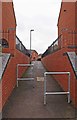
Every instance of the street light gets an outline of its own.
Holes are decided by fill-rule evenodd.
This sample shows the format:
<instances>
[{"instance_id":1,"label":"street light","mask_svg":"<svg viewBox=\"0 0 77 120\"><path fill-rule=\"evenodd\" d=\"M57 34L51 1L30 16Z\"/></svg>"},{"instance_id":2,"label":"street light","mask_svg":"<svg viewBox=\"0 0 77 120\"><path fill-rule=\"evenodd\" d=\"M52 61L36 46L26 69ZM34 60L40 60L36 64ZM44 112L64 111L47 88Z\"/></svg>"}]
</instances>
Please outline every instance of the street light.
<instances>
[{"instance_id":1,"label":"street light","mask_svg":"<svg viewBox=\"0 0 77 120\"><path fill-rule=\"evenodd\" d=\"M34 29L31 29L30 32L30 64L31 62L31 46L32 38L32 34L31 34L33 30L34 32Z\"/></svg>"}]
</instances>

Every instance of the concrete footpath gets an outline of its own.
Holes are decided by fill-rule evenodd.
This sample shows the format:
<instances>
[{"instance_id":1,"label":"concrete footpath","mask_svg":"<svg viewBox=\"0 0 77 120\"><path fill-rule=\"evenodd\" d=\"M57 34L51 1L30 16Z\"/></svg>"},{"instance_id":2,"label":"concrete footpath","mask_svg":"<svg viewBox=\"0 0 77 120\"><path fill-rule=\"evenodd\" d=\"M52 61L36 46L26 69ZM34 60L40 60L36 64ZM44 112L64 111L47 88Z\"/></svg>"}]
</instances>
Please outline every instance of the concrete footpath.
<instances>
[{"instance_id":1,"label":"concrete footpath","mask_svg":"<svg viewBox=\"0 0 77 120\"><path fill-rule=\"evenodd\" d=\"M3 110L2 115L3 113L3 118L56 118L56 120L62 118L62 119L65 118L67 120L72 119L70 120L75 120L76 115L76 111L73 107L72 104L68 104L67 101L67 96L65 95L48 95L47 98L47 103L48 104L44 105L44 73L46 70L42 64L41 61L35 61L34 63L33 61L34 67L34 69L30 68L24 75L25 76L30 73L31 75L31 72L34 78L34 81L19 81L19 86L18 88L16 87L13 92ZM62 90L58 84L53 78L54 77L48 76L47 79L47 90L50 91L62 91Z\"/></svg>"}]
</instances>

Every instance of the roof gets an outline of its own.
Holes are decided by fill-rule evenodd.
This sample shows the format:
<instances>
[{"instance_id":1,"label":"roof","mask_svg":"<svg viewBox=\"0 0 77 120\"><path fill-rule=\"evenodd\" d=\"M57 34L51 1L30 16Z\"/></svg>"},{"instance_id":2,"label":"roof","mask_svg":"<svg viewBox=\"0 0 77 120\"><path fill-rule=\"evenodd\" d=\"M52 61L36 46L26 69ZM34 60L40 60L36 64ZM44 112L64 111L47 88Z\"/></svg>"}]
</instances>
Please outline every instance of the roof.
<instances>
[{"instance_id":1,"label":"roof","mask_svg":"<svg viewBox=\"0 0 77 120\"><path fill-rule=\"evenodd\" d=\"M37 54L39 53L35 50L32 50L31 48L31 52L36 52ZM30 53L30 49L26 49L29 51Z\"/></svg>"}]
</instances>

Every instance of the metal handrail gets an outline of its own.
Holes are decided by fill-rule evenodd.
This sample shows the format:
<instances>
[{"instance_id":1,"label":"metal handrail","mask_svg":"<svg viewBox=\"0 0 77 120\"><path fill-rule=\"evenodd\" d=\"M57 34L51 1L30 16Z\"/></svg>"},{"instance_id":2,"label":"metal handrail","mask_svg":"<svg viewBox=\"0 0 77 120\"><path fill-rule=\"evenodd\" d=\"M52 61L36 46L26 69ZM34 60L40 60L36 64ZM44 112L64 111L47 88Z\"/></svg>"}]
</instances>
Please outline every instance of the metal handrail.
<instances>
[{"instance_id":1,"label":"metal handrail","mask_svg":"<svg viewBox=\"0 0 77 120\"><path fill-rule=\"evenodd\" d=\"M23 66L28 67L33 67L35 65L33 64L17 64L17 86L18 88L18 84L19 80L26 80L27 81L34 80L34 78L19 78L18 75L18 67L20 66L21 67L25 67Z\"/></svg>"},{"instance_id":2,"label":"metal handrail","mask_svg":"<svg viewBox=\"0 0 77 120\"><path fill-rule=\"evenodd\" d=\"M30 51L27 49L26 48L17 36L16 37L16 49L17 49L23 53L30 57Z\"/></svg>"},{"instance_id":3,"label":"metal handrail","mask_svg":"<svg viewBox=\"0 0 77 120\"><path fill-rule=\"evenodd\" d=\"M48 48L42 55L42 58L45 57L45 56L50 54L53 53L53 52L58 50L61 49L61 39L62 35L60 35Z\"/></svg>"},{"instance_id":4,"label":"metal handrail","mask_svg":"<svg viewBox=\"0 0 77 120\"><path fill-rule=\"evenodd\" d=\"M45 72L44 75L44 104L46 104L46 95L65 95L65 93L68 97L68 103L70 103L70 72ZM66 92L48 92L46 91L47 87L46 82L46 76L49 75L53 75L54 74L58 75L61 74L67 74L68 76L68 91Z\"/></svg>"}]
</instances>

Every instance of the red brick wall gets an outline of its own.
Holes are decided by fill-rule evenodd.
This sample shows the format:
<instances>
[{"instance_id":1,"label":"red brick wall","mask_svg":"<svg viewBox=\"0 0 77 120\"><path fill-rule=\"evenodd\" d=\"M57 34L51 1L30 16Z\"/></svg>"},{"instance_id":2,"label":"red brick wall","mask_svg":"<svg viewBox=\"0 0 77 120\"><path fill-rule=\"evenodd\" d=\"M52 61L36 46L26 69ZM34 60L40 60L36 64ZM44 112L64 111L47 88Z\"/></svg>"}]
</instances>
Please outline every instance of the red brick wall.
<instances>
[{"instance_id":1,"label":"red brick wall","mask_svg":"<svg viewBox=\"0 0 77 120\"><path fill-rule=\"evenodd\" d=\"M75 30L75 2L62 2L61 8L58 21L58 26L59 30L58 28L59 32L59 36L61 34L61 30L64 28L67 28L71 30ZM65 10L67 11L64 11Z\"/></svg>"},{"instance_id":2,"label":"red brick wall","mask_svg":"<svg viewBox=\"0 0 77 120\"><path fill-rule=\"evenodd\" d=\"M77 92L75 90L77 89L75 88L77 85L77 81L73 70L67 56L65 56L67 55L63 56L64 51L68 51L64 49L62 49L58 51L43 58L42 61L45 67L46 67L48 71L56 71L54 72L58 71L65 72L63 71L67 72L67 71L71 72L71 99L74 105L76 104L76 107L77 105L76 97L77 97L75 93ZM66 91L67 89L68 84L67 80L67 76L65 75L56 75L54 76L55 78L63 89ZM75 102L76 100L76 103Z\"/></svg>"},{"instance_id":3,"label":"red brick wall","mask_svg":"<svg viewBox=\"0 0 77 120\"><path fill-rule=\"evenodd\" d=\"M75 27L76 31L75 29L76 33L76 38L75 43L77 46L77 13L76 15L77 11L77 2L76 0L76 3L75 12L76 10L75 15L75 25L76 23Z\"/></svg>"},{"instance_id":4,"label":"red brick wall","mask_svg":"<svg viewBox=\"0 0 77 120\"><path fill-rule=\"evenodd\" d=\"M15 31L16 27L16 22L14 10L13 6L13 2L2 2L2 15L1 13L2 20L2 24L1 22L2 26L2 30L1 28L2 36L0 33L1 38L3 38L7 40L9 45L9 49L8 47L7 51L5 50L7 49L3 49L3 52L9 52L12 54L14 54L15 45L16 43L15 44L15 39L16 29Z\"/></svg>"},{"instance_id":5,"label":"red brick wall","mask_svg":"<svg viewBox=\"0 0 77 120\"><path fill-rule=\"evenodd\" d=\"M15 28L16 26L16 22L15 15L14 11L13 4L12 2L2 2L2 29L7 31L7 27L8 29L11 28Z\"/></svg>"},{"instance_id":6,"label":"red brick wall","mask_svg":"<svg viewBox=\"0 0 77 120\"><path fill-rule=\"evenodd\" d=\"M75 43L77 46L77 13L76 15L77 11L77 2L76 0L76 4L75 11L76 11L75 14L76 18L75 16L75 23L76 23L75 27L76 31ZM77 102L77 79L76 81L76 104ZM77 49L76 52L77 54Z\"/></svg>"},{"instance_id":7,"label":"red brick wall","mask_svg":"<svg viewBox=\"0 0 77 120\"><path fill-rule=\"evenodd\" d=\"M4 106L8 99L8 98L12 92L16 84L16 68L17 64L22 63L27 63L29 62L29 58L24 54L16 49L16 20L13 6L13 2L9 2L5 1L7 2L0 2L1 12L0 10L0 15L1 15L0 19L2 19L2 21L0 21L0 25L2 26L0 29L1 29L0 38L0 39L4 38L2 39L6 39L9 45L9 48L4 48L3 47L2 52L6 53L10 53L12 55L10 59L6 69L3 76L1 83L2 82L1 84L0 82L0 90L1 88L2 87L2 107ZM21 76L26 69L22 69L19 71L20 75ZM0 107L1 105L1 101L0 102ZM0 99L1 100L1 96ZM1 85L2 83L2 86Z\"/></svg>"},{"instance_id":8,"label":"red brick wall","mask_svg":"<svg viewBox=\"0 0 77 120\"><path fill-rule=\"evenodd\" d=\"M75 31L77 30L75 28L76 24L75 19L76 21L75 17L76 19L76 2L62 2L61 8L58 21L58 35L61 35L62 34L63 43L64 47L67 46L71 45L75 45L75 34L71 34Z\"/></svg>"},{"instance_id":9,"label":"red brick wall","mask_svg":"<svg viewBox=\"0 0 77 120\"><path fill-rule=\"evenodd\" d=\"M2 79L2 105L3 107L6 102L8 98L12 92L16 84L16 65L20 63L25 63L25 64L29 62L29 58L25 55L19 51L17 50L15 51L15 55L13 58L12 56L8 64L5 72ZM21 69L20 74L21 76L25 70L26 69Z\"/></svg>"},{"instance_id":10,"label":"red brick wall","mask_svg":"<svg viewBox=\"0 0 77 120\"><path fill-rule=\"evenodd\" d=\"M77 43L77 34L75 34L73 33L75 32L77 33L77 13L76 15L77 11L77 2L62 2L61 7L61 8L58 21L58 36L62 35L61 42L60 40L61 47L62 49L50 55L49 55L42 59L42 61L46 68L50 71L70 71L71 73L71 98L73 102L74 106L75 104L75 100L76 102L76 107L77 105L77 96L76 92L77 88L77 81L74 74L73 70L67 57L68 56L63 56L63 53L69 51L75 51L75 49L69 49L68 51L67 47L69 46L76 45ZM56 79L61 86L64 90L67 90L67 83L66 76L55 76Z\"/></svg>"}]
</instances>

